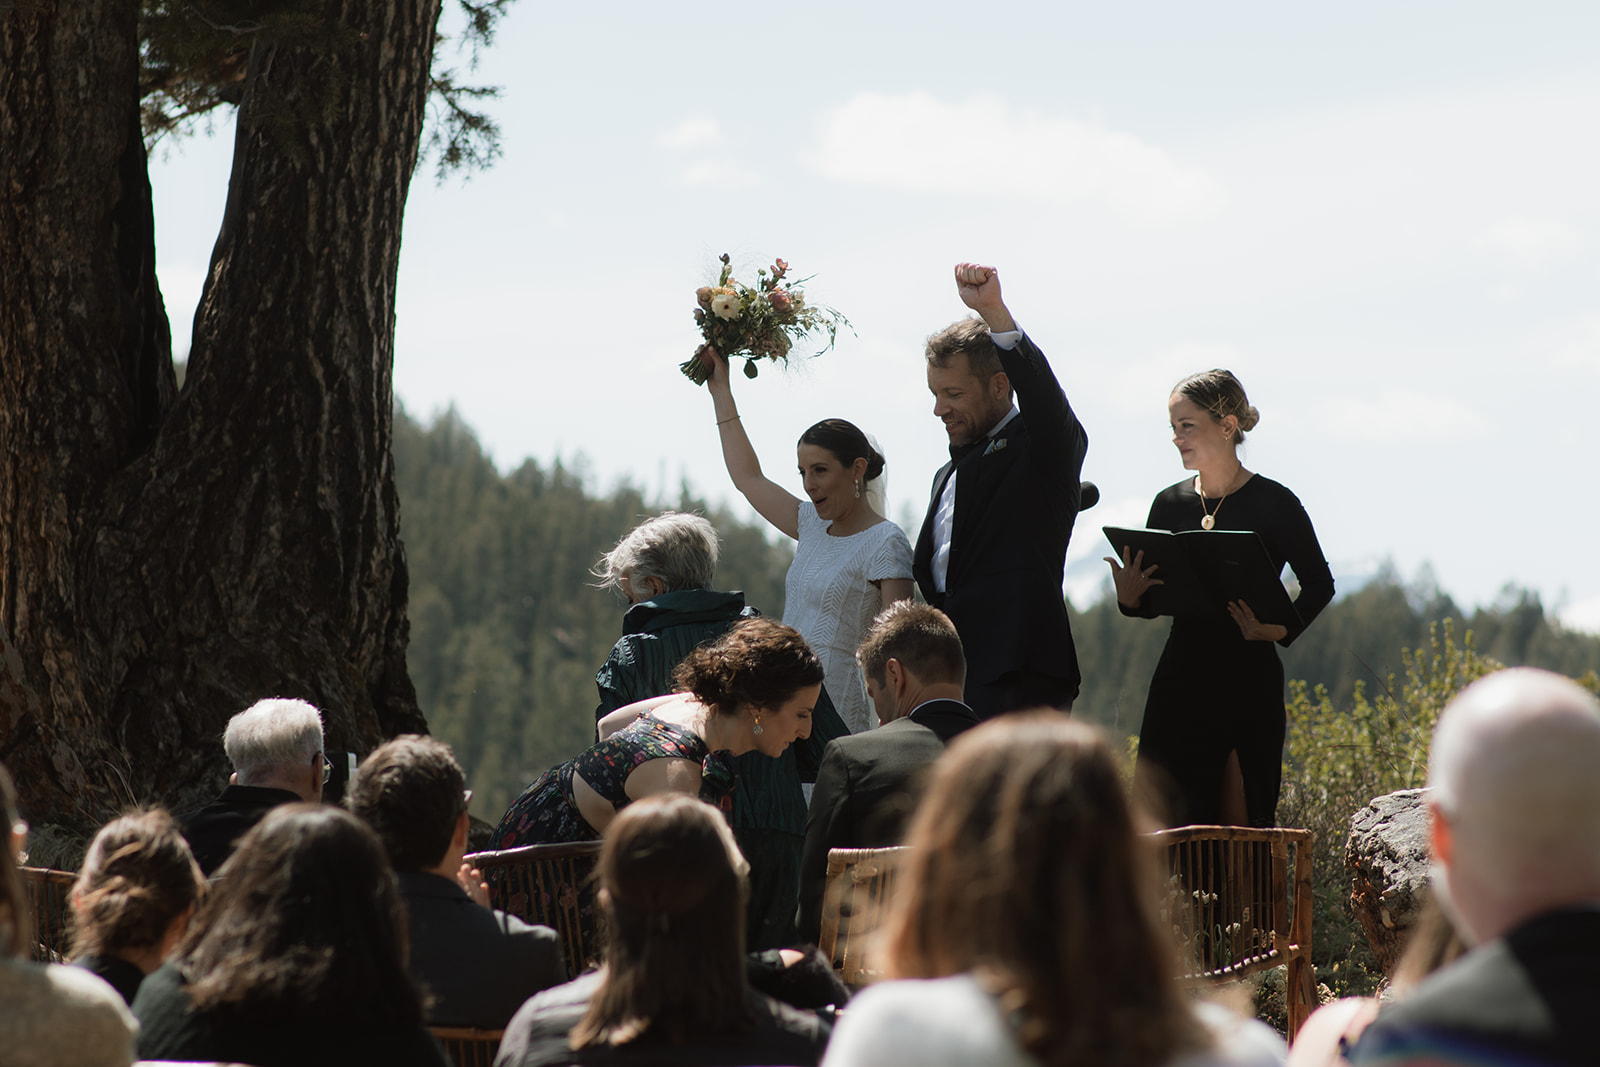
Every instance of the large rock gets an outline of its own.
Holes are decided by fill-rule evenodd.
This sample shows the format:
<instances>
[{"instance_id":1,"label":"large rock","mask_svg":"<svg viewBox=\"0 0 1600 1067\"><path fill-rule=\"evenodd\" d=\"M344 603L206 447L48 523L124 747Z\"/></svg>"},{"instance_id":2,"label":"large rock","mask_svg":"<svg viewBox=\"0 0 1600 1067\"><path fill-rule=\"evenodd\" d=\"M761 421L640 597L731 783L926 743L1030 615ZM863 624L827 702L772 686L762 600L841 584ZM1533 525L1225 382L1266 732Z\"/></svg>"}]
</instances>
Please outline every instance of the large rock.
<instances>
[{"instance_id":1,"label":"large rock","mask_svg":"<svg viewBox=\"0 0 1600 1067\"><path fill-rule=\"evenodd\" d=\"M1390 973L1403 950L1407 936L1429 898L1429 846L1430 824L1426 788L1396 792L1374 799L1351 819L1352 830L1346 846L1346 863L1352 874L1352 911L1363 928L1376 957L1386 973Z\"/></svg>"}]
</instances>

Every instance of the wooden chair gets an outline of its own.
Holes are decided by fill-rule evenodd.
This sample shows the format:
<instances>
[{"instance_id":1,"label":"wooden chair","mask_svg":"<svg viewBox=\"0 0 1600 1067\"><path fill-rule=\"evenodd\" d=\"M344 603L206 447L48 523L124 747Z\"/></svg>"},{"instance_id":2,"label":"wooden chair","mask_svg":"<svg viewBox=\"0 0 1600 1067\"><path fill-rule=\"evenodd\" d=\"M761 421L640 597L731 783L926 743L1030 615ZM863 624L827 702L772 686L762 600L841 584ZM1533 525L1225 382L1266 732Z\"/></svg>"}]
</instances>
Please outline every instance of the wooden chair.
<instances>
[{"instance_id":1,"label":"wooden chair","mask_svg":"<svg viewBox=\"0 0 1600 1067\"><path fill-rule=\"evenodd\" d=\"M1261 829L1225 826L1188 826L1158 832L1152 836L1165 848L1167 889L1164 913L1183 945L1184 980L1194 982L1237 979L1279 966L1287 966L1286 996L1290 1039L1316 1005L1314 970L1310 958L1313 913L1311 831L1298 829Z\"/></svg>"},{"instance_id":2,"label":"wooden chair","mask_svg":"<svg viewBox=\"0 0 1600 1067\"><path fill-rule=\"evenodd\" d=\"M484 1030L471 1028L431 1026L430 1030L443 1048L448 1060L456 1067L491 1067L498 1051L504 1032L503 1030Z\"/></svg>"},{"instance_id":3,"label":"wooden chair","mask_svg":"<svg viewBox=\"0 0 1600 1067\"><path fill-rule=\"evenodd\" d=\"M528 922L552 927L560 938L569 978L583 972L598 954L598 916L595 910L595 895L591 877L601 843L585 842L526 846L510 850L479 852L466 857L482 874L489 885L492 905Z\"/></svg>"},{"instance_id":4,"label":"wooden chair","mask_svg":"<svg viewBox=\"0 0 1600 1067\"><path fill-rule=\"evenodd\" d=\"M69 949L71 908L70 901L70 889L77 876L72 872L43 868L23 867L18 870L33 907L35 940L32 958L40 962L63 962Z\"/></svg>"},{"instance_id":5,"label":"wooden chair","mask_svg":"<svg viewBox=\"0 0 1600 1067\"><path fill-rule=\"evenodd\" d=\"M895 847L875 849L830 849L828 858L825 893L821 916L820 950L831 962L845 984L854 988L881 978L881 968L873 960L874 936L882 923L885 906L894 888L897 860L906 849Z\"/></svg>"}]
</instances>

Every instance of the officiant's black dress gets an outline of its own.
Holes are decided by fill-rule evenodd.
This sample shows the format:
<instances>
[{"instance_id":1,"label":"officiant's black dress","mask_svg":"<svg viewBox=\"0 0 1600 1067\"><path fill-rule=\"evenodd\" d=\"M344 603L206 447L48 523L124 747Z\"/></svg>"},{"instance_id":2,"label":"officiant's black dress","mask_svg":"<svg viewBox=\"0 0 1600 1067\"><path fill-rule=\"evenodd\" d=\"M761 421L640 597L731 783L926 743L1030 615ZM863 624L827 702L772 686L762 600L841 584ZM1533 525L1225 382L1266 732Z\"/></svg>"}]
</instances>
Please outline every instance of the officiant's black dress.
<instances>
[{"instance_id":1,"label":"officiant's black dress","mask_svg":"<svg viewBox=\"0 0 1600 1067\"><path fill-rule=\"evenodd\" d=\"M1170 825L1209 824L1219 821L1222 775L1230 751L1238 752L1250 825L1261 827L1275 826L1286 724L1283 669L1271 641L1247 641L1221 602L1212 616L1175 618L1150 686L1140 735L1138 759L1153 775L1168 810L1161 813ZM1215 530L1257 531L1275 565L1289 564L1299 582L1298 620L1268 618L1262 605L1251 605L1261 623L1284 625L1289 632L1279 643L1287 647L1332 599L1335 584L1309 518L1297 497L1281 484L1256 473L1218 505L1212 500ZM1162 491L1153 503L1145 526L1175 532L1201 529L1202 507L1192 476Z\"/></svg>"}]
</instances>

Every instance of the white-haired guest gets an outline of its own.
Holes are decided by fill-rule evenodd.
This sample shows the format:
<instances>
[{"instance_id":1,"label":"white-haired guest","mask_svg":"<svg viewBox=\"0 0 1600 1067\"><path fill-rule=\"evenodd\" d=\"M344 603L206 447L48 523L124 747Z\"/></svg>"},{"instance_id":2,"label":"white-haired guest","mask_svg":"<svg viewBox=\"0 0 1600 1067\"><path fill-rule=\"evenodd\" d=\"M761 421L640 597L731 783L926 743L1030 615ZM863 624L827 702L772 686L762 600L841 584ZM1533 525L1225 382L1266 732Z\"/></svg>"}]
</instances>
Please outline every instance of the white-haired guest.
<instances>
[{"instance_id":1,"label":"white-haired guest","mask_svg":"<svg viewBox=\"0 0 1600 1067\"><path fill-rule=\"evenodd\" d=\"M213 803L180 818L184 834L203 872L210 877L227 859L236 841L276 805L301 801L320 802L331 765L324 754L323 724L319 710L304 700L275 698L262 700L231 718L223 736L224 750L233 768L228 785Z\"/></svg>"},{"instance_id":2,"label":"white-haired guest","mask_svg":"<svg viewBox=\"0 0 1600 1067\"><path fill-rule=\"evenodd\" d=\"M601 559L594 572L602 587L616 589L628 602L621 635L596 675L599 698L596 721L618 708L672 691L672 671L694 648L725 633L738 620L760 614L746 605L742 591L720 592L712 589L719 553L717 529L701 515L667 511L634 527Z\"/></svg>"}]
</instances>

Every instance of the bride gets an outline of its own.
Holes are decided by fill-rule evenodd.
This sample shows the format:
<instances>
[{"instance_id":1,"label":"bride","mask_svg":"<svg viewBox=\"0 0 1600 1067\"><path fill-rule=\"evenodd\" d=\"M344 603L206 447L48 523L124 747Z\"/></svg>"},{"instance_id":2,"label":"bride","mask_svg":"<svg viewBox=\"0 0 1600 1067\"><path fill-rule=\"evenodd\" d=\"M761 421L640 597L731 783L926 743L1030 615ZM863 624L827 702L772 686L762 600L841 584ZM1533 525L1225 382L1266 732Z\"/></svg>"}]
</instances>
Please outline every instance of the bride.
<instances>
[{"instance_id":1,"label":"bride","mask_svg":"<svg viewBox=\"0 0 1600 1067\"><path fill-rule=\"evenodd\" d=\"M860 429L843 419L828 419L811 426L800 438L796 452L805 500L767 478L742 424L732 393L728 361L708 345L699 354L712 370L707 384L713 400L725 463L736 488L765 520L799 544L787 577L784 623L798 630L824 663L824 689L852 734L878 725L855 661L855 651L875 614L894 602L912 597L912 549L903 531L876 510L872 483L881 476L885 462Z\"/></svg>"}]
</instances>

